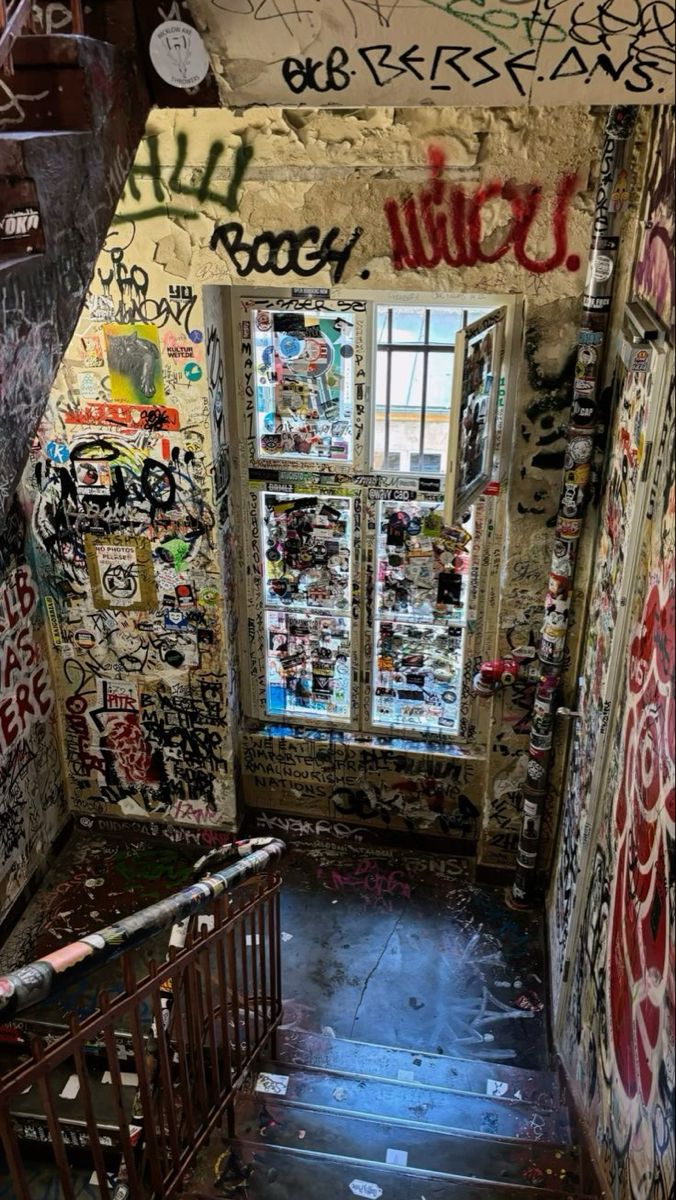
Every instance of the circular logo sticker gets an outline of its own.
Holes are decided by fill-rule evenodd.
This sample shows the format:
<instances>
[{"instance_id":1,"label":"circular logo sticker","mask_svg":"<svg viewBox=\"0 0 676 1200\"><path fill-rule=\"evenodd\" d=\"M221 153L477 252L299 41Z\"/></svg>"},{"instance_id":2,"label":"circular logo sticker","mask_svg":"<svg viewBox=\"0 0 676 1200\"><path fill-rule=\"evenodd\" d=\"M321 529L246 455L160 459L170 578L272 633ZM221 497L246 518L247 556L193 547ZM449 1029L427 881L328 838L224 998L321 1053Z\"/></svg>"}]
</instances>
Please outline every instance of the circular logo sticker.
<instances>
[{"instance_id":1,"label":"circular logo sticker","mask_svg":"<svg viewBox=\"0 0 676 1200\"><path fill-rule=\"evenodd\" d=\"M202 369L199 364L193 361L188 361L183 368L185 377L191 382L198 381L202 376Z\"/></svg>"},{"instance_id":2,"label":"circular logo sticker","mask_svg":"<svg viewBox=\"0 0 676 1200\"><path fill-rule=\"evenodd\" d=\"M203 340L203 334L201 330L195 329L189 331L188 335L191 341L195 344L200 344Z\"/></svg>"},{"instance_id":3,"label":"circular logo sticker","mask_svg":"<svg viewBox=\"0 0 676 1200\"><path fill-rule=\"evenodd\" d=\"M152 34L149 49L152 64L159 77L165 82L175 87L186 89L198 86L209 72L209 59L202 39L198 31L190 25L181 21L167 21L159 25Z\"/></svg>"},{"instance_id":4,"label":"circular logo sticker","mask_svg":"<svg viewBox=\"0 0 676 1200\"><path fill-rule=\"evenodd\" d=\"M50 441L46 444L45 451L48 457L55 463L63 463L67 461L69 457L69 451L65 443L54 441Z\"/></svg>"}]
</instances>

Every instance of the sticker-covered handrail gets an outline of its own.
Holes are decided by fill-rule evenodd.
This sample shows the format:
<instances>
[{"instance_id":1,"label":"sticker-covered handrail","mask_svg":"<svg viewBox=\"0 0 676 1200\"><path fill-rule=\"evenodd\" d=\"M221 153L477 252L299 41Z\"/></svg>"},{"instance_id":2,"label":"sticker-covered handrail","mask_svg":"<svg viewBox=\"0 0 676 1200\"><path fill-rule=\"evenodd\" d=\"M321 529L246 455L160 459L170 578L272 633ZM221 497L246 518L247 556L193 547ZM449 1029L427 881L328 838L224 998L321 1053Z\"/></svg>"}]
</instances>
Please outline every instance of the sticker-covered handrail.
<instances>
[{"instance_id":1,"label":"sticker-covered handrail","mask_svg":"<svg viewBox=\"0 0 676 1200\"><path fill-rule=\"evenodd\" d=\"M272 869L286 851L285 843L273 838L260 838L238 843L211 852L195 864L196 882L160 901L126 917L99 931L87 935L27 965L0 977L0 1022L41 1002L105 963L135 948L165 928L172 928L171 945L181 945L189 918L207 910L217 898L256 876ZM234 855L235 861L219 870L212 869Z\"/></svg>"}]
</instances>

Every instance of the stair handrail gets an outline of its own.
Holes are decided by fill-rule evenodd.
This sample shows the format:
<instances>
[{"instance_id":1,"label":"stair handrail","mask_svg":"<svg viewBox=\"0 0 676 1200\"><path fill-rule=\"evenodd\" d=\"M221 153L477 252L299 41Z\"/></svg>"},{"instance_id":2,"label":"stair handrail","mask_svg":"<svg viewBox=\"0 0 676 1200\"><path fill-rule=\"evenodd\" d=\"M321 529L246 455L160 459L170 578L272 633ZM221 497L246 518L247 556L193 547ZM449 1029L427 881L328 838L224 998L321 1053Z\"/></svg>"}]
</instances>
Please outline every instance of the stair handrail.
<instances>
[{"instance_id":1,"label":"stair handrail","mask_svg":"<svg viewBox=\"0 0 676 1200\"><path fill-rule=\"evenodd\" d=\"M0 977L0 1023L42 1002L102 965L134 949L165 928L171 928L170 946L183 947L190 917L206 911L219 896L230 892L260 874L270 871L286 851L286 843L274 838L256 838L237 842L212 851L197 862L193 870L199 877L194 883L159 901L125 917L102 929L86 935L28 964ZM235 862L215 871L209 869L234 853L240 856Z\"/></svg>"},{"instance_id":2,"label":"stair handrail","mask_svg":"<svg viewBox=\"0 0 676 1200\"><path fill-rule=\"evenodd\" d=\"M0 0L0 70L8 70L12 73L12 47L15 41L24 34L34 32L33 0ZM71 14L70 34L81 34L84 28L82 0L66 0Z\"/></svg>"}]
</instances>

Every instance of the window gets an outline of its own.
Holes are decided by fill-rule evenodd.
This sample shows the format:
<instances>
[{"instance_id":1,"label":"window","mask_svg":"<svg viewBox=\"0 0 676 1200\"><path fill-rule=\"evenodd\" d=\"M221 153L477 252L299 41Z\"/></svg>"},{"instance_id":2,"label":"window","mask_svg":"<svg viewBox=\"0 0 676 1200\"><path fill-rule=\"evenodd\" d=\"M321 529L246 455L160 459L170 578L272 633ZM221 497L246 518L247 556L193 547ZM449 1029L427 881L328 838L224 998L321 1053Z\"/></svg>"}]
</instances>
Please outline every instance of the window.
<instances>
[{"instance_id":1,"label":"window","mask_svg":"<svg viewBox=\"0 0 676 1200\"><path fill-rule=\"evenodd\" d=\"M421 455L417 453L410 453L409 469L411 473L420 473L434 475L438 475L441 473L442 461L442 457L441 453L433 453Z\"/></svg>"},{"instance_id":2,"label":"window","mask_svg":"<svg viewBox=\"0 0 676 1200\"><path fill-rule=\"evenodd\" d=\"M247 548L247 609L244 681L249 717L445 741L465 737L472 728L469 657L476 654L483 622L478 579L485 553L485 501L476 499L494 471L495 429L500 421L503 400L502 329L506 310L466 309L461 306L251 296L241 292L232 315L242 354L239 388L242 484L247 501L252 536ZM445 520L450 479L454 525Z\"/></svg>"}]
</instances>

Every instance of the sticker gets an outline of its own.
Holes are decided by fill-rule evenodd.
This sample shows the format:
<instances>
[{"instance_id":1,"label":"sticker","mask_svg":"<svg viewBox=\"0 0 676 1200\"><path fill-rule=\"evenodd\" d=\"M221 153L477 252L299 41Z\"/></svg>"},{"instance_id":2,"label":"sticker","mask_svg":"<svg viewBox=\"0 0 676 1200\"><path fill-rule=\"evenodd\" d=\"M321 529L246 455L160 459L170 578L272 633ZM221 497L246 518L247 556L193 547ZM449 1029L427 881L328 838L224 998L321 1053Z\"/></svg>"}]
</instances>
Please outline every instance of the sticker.
<instances>
[{"instance_id":1,"label":"sticker","mask_svg":"<svg viewBox=\"0 0 676 1200\"><path fill-rule=\"evenodd\" d=\"M59 1094L60 1098L68 1100L72 1100L76 1098L80 1090L80 1082L79 1078L76 1074L72 1074L68 1079L63 1089Z\"/></svg>"},{"instance_id":2,"label":"sticker","mask_svg":"<svg viewBox=\"0 0 676 1200\"><path fill-rule=\"evenodd\" d=\"M62 639L60 626L55 602L52 596L46 595L43 601L50 629L51 636L54 646L58 648L62 645Z\"/></svg>"},{"instance_id":3,"label":"sticker","mask_svg":"<svg viewBox=\"0 0 676 1200\"><path fill-rule=\"evenodd\" d=\"M507 1082L499 1081L492 1079L488 1079L486 1086L486 1093L488 1096L497 1097L505 1096L509 1090L509 1086Z\"/></svg>"},{"instance_id":4,"label":"sticker","mask_svg":"<svg viewBox=\"0 0 676 1200\"><path fill-rule=\"evenodd\" d=\"M190 361L184 365L183 372L189 382L195 382L201 379L202 375L202 369L198 363Z\"/></svg>"},{"instance_id":5,"label":"sticker","mask_svg":"<svg viewBox=\"0 0 676 1200\"><path fill-rule=\"evenodd\" d=\"M195 329L189 331L188 336L194 344L200 344L203 340L203 334L201 330Z\"/></svg>"},{"instance_id":6,"label":"sticker","mask_svg":"<svg viewBox=\"0 0 676 1200\"><path fill-rule=\"evenodd\" d=\"M141 536L127 537L116 535L101 537L90 534L84 534L85 556L94 605L98 609L148 611L158 607L150 542Z\"/></svg>"},{"instance_id":7,"label":"sticker","mask_svg":"<svg viewBox=\"0 0 676 1200\"><path fill-rule=\"evenodd\" d=\"M408 1162L408 1152L397 1149L387 1149L385 1161L387 1165L393 1165L405 1167Z\"/></svg>"},{"instance_id":8,"label":"sticker","mask_svg":"<svg viewBox=\"0 0 676 1200\"><path fill-rule=\"evenodd\" d=\"M187 89L195 87L203 81L209 70L209 60L204 43L198 31L190 25L181 21L167 21L157 26L152 35L149 47L151 62L156 72L163 81L175 87Z\"/></svg>"},{"instance_id":9,"label":"sticker","mask_svg":"<svg viewBox=\"0 0 676 1200\"><path fill-rule=\"evenodd\" d=\"M160 404L164 401L162 374L157 326L149 323L110 323L103 326L109 372L111 400L125 403L142 404L150 402Z\"/></svg>"},{"instance_id":10,"label":"sticker","mask_svg":"<svg viewBox=\"0 0 676 1200\"><path fill-rule=\"evenodd\" d=\"M65 443L54 441L50 441L46 443L45 451L46 455L54 462L59 463L64 463L69 459L70 455L68 448Z\"/></svg>"},{"instance_id":11,"label":"sticker","mask_svg":"<svg viewBox=\"0 0 676 1200\"><path fill-rule=\"evenodd\" d=\"M287 1076L265 1073L260 1073L257 1077L255 1087L255 1091L259 1093L282 1096L287 1094L289 1082L289 1077Z\"/></svg>"},{"instance_id":12,"label":"sticker","mask_svg":"<svg viewBox=\"0 0 676 1200\"><path fill-rule=\"evenodd\" d=\"M605 282L611 278L613 272L614 266L613 260L608 256L603 254L598 254L590 260L586 282L586 286L588 289L593 281L600 282Z\"/></svg>"},{"instance_id":13,"label":"sticker","mask_svg":"<svg viewBox=\"0 0 676 1200\"><path fill-rule=\"evenodd\" d=\"M76 410L67 412L64 419L67 424L106 425L151 431L175 431L179 429L178 410L162 405L151 405L99 402L85 404ZM98 395L97 385L92 395ZM84 394L81 387L80 392Z\"/></svg>"},{"instance_id":14,"label":"sticker","mask_svg":"<svg viewBox=\"0 0 676 1200\"><path fill-rule=\"evenodd\" d=\"M95 644L95 636L88 630L83 628L75 631L72 636L71 640L78 648L84 651L92 649Z\"/></svg>"},{"instance_id":15,"label":"sticker","mask_svg":"<svg viewBox=\"0 0 676 1200\"><path fill-rule=\"evenodd\" d=\"M133 1072L120 1072L120 1081L122 1086L127 1087L138 1087L139 1079L137 1074ZM105 1071L100 1082L103 1084L112 1084L112 1076L110 1071Z\"/></svg>"},{"instance_id":16,"label":"sticker","mask_svg":"<svg viewBox=\"0 0 676 1200\"><path fill-rule=\"evenodd\" d=\"M350 1190L354 1196L366 1197L370 1200L378 1200L383 1195L383 1191L380 1187L373 1183L367 1182L360 1180L354 1180L349 1186Z\"/></svg>"}]
</instances>

